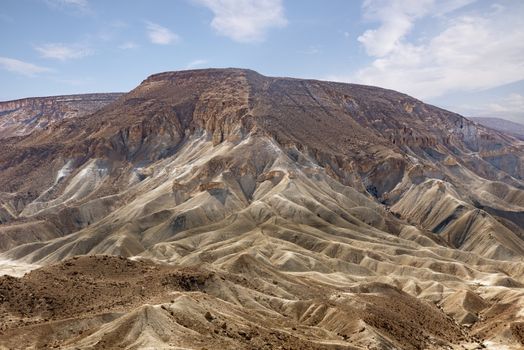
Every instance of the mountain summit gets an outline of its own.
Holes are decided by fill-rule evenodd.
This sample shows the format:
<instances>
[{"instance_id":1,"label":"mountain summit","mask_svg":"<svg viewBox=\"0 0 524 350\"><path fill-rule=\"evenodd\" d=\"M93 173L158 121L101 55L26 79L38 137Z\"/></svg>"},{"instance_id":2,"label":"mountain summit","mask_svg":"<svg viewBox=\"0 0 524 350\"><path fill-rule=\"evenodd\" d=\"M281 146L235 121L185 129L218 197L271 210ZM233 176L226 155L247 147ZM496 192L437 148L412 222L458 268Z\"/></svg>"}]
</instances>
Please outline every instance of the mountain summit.
<instances>
[{"instance_id":1,"label":"mountain summit","mask_svg":"<svg viewBox=\"0 0 524 350\"><path fill-rule=\"evenodd\" d=\"M206 69L154 74L129 93L117 96L94 111L57 119L45 127L5 136L0 154L0 258L12 273L41 267L21 277L0 278L1 346L83 348L142 347L289 349L433 349L501 344L517 349L524 342L524 144L517 139L395 91L368 86L309 80L269 77L244 69ZM0 116L3 126L10 114Z\"/></svg>"}]
</instances>

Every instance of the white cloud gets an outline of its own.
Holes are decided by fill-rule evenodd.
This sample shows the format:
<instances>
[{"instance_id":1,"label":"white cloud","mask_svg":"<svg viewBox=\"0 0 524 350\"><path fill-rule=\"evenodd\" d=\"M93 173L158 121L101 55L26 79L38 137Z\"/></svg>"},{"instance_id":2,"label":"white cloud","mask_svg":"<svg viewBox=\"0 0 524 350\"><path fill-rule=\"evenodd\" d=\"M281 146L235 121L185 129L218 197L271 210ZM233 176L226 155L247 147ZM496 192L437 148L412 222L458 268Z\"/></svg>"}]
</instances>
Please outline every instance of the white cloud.
<instances>
[{"instance_id":1,"label":"white cloud","mask_svg":"<svg viewBox=\"0 0 524 350\"><path fill-rule=\"evenodd\" d=\"M495 3L491 5L491 7L494 11L495 12L500 12L506 9L506 6L502 5L498 3Z\"/></svg>"},{"instance_id":2,"label":"white cloud","mask_svg":"<svg viewBox=\"0 0 524 350\"><path fill-rule=\"evenodd\" d=\"M138 48L138 46L135 42L131 41L127 41L119 45L118 48L123 50L127 50L134 49Z\"/></svg>"},{"instance_id":3,"label":"white cloud","mask_svg":"<svg viewBox=\"0 0 524 350\"><path fill-rule=\"evenodd\" d=\"M54 0L55 2L59 2L64 4L69 5L80 7L87 7L88 5L88 1L86 0Z\"/></svg>"},{"instance_id":4,"label":"white cloud","mask_svg":"<svg viewBox=\"0 0 524 350\"><path fill-rule=\"evenodd\" d=\"M122 28L126 28L128 27L128 23L122 20L117 20L119 19L111 21L110 26L114 28L120 29Z\"/></svg>"},{"instance_id":5,"label":"white cloud","mask_svg":"<svg viewBox=\"0 0 524 350\"><path fill-rule=\"evenodd\" d=\"M492 112L499 113L505 113L524 114L524 95L516 93L511 93L510 95L495 103L490 103L488 106L488 110Z\"/></svg>"},{"instance_id":6,"label":"white cloud","mask_svg":"<svg viewBox=\"0 0 524 350\"><path fill-rule=\"evenodd\" d=\"M203 59L197 59L192 61L187 64L186 69L192 69L197 67L200 66L207 64L208 61Z\"/></svg>"},{"instance_id":7,"label":"white cloud","mask_svg":"<svg viewBox=\"0 0 524 350\"><path fill-rule=\"evenodd\" d=\"M265 37L267 31L271 28L277 28L287 26L287 20L284 13L284 7L281 0L196 0L194 1L210 9L214 15L211 25L220 35L226 36L238 42L253 42L262 41Z\"/></svg>"},{"instance_id":8,"label":"white cloud","mask_svg":"<svg viewBox=\"0 0 524 350\"><path fill-rule=\"evenodd\" d=\"M524 124L524 95L517 93L512 93L507 96L488 104L486 109L477 113L477 115L484 116L500 117L505 119L514 121L519 123Z\"/></svg>"},{"instance_id":9,"label":"white cloud","mask_svg":"<svg viewBox=\"0 0 524 350\"><path fill-rule=\"evenodd\" d=\"M466 116L481 117L497 117L518 122L524 125L524 94L515 92L506 96L493 99L488 98L486 102L473 104L463 104L454 106L450 106L450 109L458 112Z\"/></svg>"},{"instance_id":10,"label":"white cloud","mask_svg":"<svg viewBox=\"0 0 524 350\"><path fill-rule=\"evenodd\" d=\"M0 57L0 67L8 71L15 73L21 74L27 76L33 76L39 73L47 72L51 71L51 69L44 67L39 66L34 64L11 58L5 57Z\"/></svg>"},{"instance_id":11,"label":"white cloud","mask_svg":"<svg viewBox=\"0 0 524 350\"><path fill-rule=\"evenodd\" d=\"M93 52L91 49L85 46L77 44L72 45L68 45L61 43L49 43L34 47L42 57L46 58L57 59L63 61L80 58L91 55Z\"/></svg>"},{"instance_id":12,"label":"white cloud","mask_svg":"<svg viewBox=\"0 0 524 350\"><path fill-rule=\"evenodd\" d=\"M62 8L67 9L67 8L75 10L82 13L87 13L91 12L89 5L89 2L86 0L45 0L48 5L52 7L58 8Z\"/></svg>"},{"instance_id":13,"label":"white cloud","mask_svg":"<svg viewBox=\"0 0 524 350\"><path fill-rule=\"evenodd\" d=\"M307 48L307 49L299 51L299 53L307 55L315 55L321 53L321 51L319 47L314 45L312 45Z\"/></svg>"},{"instance_id":14,"label":"white cloud","mask_svg":"<svg viewBox=\"0 0 524 350\"><path fill-rule=\"evenodd\" d=\"M381 57L391 52L399 45L401 40L411 29L415 20L420 17L425 15L430 11L433 4L433 0L367 0L363 5L365 18L374 21L378 21L381 23L379 28L366 30L357 40L363 44L368 54L372 56Z\"/></svg>"},{"instance_id":15,"label":"white cloud","mask_svg":"<svg viewBox=\"0 0 524 350\"><path fill-rule=\"evenodd\" d=\"M363 2L364 18L371 22L379 22L380 26L375 29L368 29L356 39L363 44L368 54L377 57L381 57L386 55L393 51L401 45L404 38L410 31L417 20L428 15L441 16L454 11L476 1L477 0L369 0Z\"/></svg>"},{"instance_id":16,"label":"white cloud","mask_svg":"<svg viewBox=\"0 0 524 350\"><path fill-rule=\"evenodd\" d=\"M358 39L373 59L372 63L350 76L335 76L330 79L345 81L355 81L366 84L381 86L405 92L420 98L431 98L458 91L471 91L490 88L524 79L524 27L522 23L522 5L511 9L499 8L483 13L477 11L470 14L452 12L472 2L468 0L458 1L393 1L367 0L364 5L365 17L380 22L379 27L365 31ZM410 37L416 21L425 17L442 24L444 29L430 37Z\"/></svg>"},{"instance_id":17,"label":"white cloud","mask_svg":"<svg viewBox=\"0 0 524 350\"><path fill-rule=\"evenodd\" d=\"M102 24L99 28L98 32L94 35L88 35L87 37L94 41L100 41L98 40L107 41L112 41L119 37L122 32L129 26L127 22L120 20L113 20Z\"/></svg>"},{"instance_id":18,"label":"white cloud","mask_svg":"<svg viewBox=\"0 0 524 350\"><path fill-rule=\"evenodd\" d=\"M148 36L151 42L155 44L166 45L179 41L179 36L167 28L155 23L151 22L146 22L147 28Z\"/></svg>"}]
</instances>

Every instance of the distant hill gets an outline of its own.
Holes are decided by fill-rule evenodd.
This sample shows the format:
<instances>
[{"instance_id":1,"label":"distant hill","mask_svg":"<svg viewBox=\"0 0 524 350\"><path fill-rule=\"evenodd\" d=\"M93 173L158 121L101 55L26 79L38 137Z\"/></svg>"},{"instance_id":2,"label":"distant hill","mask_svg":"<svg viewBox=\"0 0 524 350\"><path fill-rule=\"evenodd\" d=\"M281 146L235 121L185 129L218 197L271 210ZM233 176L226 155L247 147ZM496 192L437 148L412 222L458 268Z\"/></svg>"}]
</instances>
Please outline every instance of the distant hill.
<instances>
[{"instance_id":1,"label":"distant hill","mask_svg":"<svg viewBox=\"0 0 524 350\"><path fill-rule=\"evenodd\" d=\"M524 125L522 124L506 120L501 118L479 117L472 117L468 118L482 125L498 131L504 132L514 136L524 141Z\"/></svg>"},{"instance_id":2,"label":"distant hill","mask_svg":"<svg viewBox=\"0 0 524 350\"><path fill-rule=\"evenodd\" d=\"M37 130L43 129L65 119L69 119L88 115L104 107L122 96L122 93L96 93L92 94L84 94L27 98L11 101L0 102L0 140L8 137L28 135Z\"/></svg>"}]
</instances>

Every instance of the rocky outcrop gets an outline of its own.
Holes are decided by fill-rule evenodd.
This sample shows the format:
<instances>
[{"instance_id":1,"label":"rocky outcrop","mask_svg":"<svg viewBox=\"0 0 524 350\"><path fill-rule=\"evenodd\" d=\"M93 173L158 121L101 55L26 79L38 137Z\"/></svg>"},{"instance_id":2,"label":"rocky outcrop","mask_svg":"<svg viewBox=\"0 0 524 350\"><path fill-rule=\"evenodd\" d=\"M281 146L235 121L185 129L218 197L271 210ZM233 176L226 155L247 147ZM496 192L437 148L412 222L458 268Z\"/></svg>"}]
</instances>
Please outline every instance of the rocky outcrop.
<instances>
[{"instance_id":1,"label":"rocky outcrop","mask_svg":"<svg viewBox=\"0 0 524 350\"><path fill-rule=\"evenodd\" d=\"M222 190L226 189L226 185L224 183L220 182L206 182L208 183L203 183L199 185L198 190L202 192L205 191Z\"/></svg>"},{"instance_id":2,"label":"rocky outcrop","mask_svg":"<svg viewBox=\"0 0 524 350\"><path fill-rule=\"evenodd\" d=\"M94 112L104 107L114 101L122 95L121 93L101 93L99 94L89 94L43 97L27 98L11 101L0 102L0 139L15 136L21 136L29 134L36 130L46 128L61 120L83 116Z\"/></svg>"}]
</instances>

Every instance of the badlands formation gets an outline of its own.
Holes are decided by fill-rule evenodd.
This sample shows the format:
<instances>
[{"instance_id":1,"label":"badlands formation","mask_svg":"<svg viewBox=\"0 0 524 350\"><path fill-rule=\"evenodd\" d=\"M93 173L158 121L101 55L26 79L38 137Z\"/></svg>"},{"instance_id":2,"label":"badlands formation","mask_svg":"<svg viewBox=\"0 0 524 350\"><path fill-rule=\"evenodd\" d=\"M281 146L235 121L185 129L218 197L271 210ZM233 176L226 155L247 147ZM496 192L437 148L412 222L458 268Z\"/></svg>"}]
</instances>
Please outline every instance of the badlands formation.
<instances>
[{"instance_id":1,"label":"badlands formation","mask_svg":"<svg viewBox=\"0 0 524 350\"><path fill-rule=\"evenodd\" d=\"M46 113L35 114L33 122L47 125L18 133L27 116L16 105L0 115L3 128L0 170L0 348L116 349L522 349L524 342L524 144L517 139L394 91L374 87L308 80L266 77L250 70L210 69L154 74L129 93L115 97L95 110L49 121ZM16 128L4 129L17 114Z\"/></svg>"}]
</instances>

